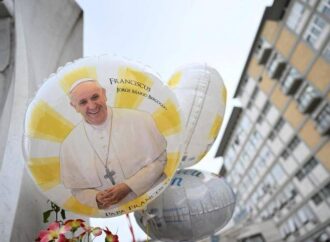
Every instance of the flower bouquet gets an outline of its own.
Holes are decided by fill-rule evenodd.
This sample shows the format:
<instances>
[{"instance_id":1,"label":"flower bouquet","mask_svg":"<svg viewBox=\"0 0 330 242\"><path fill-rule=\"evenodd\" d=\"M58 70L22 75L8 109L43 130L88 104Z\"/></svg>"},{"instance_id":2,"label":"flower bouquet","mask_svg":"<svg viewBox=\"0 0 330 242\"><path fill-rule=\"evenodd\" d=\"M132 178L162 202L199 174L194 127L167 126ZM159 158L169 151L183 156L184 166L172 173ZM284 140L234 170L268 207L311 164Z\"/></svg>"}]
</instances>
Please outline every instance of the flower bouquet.
<instances>
[{"instance_id":1,"label":"flower bouquet","mask_svg":"<svg viewBox=\"0 0 330 242\"><path fill-rule=\"evenodd\" d=\"M84 220L80 219L73 219L65 220L65 210L62 209L55 204L51 202L52 209L48 210L43 213L43 218L45 223L47 223L48 219L52 212L55 212L56 217L54 222L49 225L47 229L44 229L39 232L38 237L35 241L46 242L88 242L93 240L104 232L106 236L105 238L105 242L119 242L118 236L112 233L108 228L102 229L98 227L92 227L87 224ZM62 220L57 219L60 212Z\"/></svg>"}]
</instances>

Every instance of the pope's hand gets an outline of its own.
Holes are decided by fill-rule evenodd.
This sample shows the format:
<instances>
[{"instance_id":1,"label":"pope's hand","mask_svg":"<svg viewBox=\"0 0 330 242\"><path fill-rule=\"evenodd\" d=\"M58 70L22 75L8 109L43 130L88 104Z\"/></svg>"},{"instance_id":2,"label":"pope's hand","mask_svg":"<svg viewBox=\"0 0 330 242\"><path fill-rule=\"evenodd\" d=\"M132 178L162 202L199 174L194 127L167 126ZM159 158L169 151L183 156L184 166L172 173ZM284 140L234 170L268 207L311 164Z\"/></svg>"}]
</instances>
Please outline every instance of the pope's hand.
<instances>
[{"instance_id":1,"label":"pope's hand","mask_svg":"<svg viewBox=\"0 0 330 242\"><path fill-rule=\"evenodd\" d=\"M111 207L109 206L117 203L121 201L131 190L125 183L119 183L112 187L103 191L100 191L96 196L96 200L99 208L101 209L105 209Z\"/></svg>"}]
</instances>

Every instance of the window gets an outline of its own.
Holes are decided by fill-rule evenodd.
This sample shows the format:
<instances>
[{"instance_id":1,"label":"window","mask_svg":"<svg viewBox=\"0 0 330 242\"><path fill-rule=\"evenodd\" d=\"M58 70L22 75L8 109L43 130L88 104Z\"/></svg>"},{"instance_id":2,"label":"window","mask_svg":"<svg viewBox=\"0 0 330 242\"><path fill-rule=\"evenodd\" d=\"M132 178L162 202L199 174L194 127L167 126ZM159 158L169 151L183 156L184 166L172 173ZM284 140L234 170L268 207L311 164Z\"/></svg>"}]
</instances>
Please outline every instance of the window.
<instances>
[{"instance_id":1,"label":"window","mask_svg":"<svg viewBox=\"0 0 330 242\"><path fill-rule=\"evenodd\" d=\"M313 7L317 1L318 0L300 0L305 3L307 3L309 6Z\"/></svg>"},{"instance_id":2,"label":"window","mask_svg":"<svg viewBox=\"0 0 330 242\"><path fill-rule=\"evenodd\" d=\"M300 219L301 219L304 224L308 223L309 222L314 222L315 224L316 220L315 215L314 215L309 206L306 205L304 206L298 210L298 215Z\"/></svg>"},{"instance_id":3,"label":"window","mask_svg":"<svg viewBox=\"0 0 330 242\"><path fill-rule=\"evenodd\" d=\"M273 153L271 152L271 148L267 145L265 145L261 150L259 154L259 157L265 161L265 164L270 164L272 160L274 157Z\"/></svg>"},{"instance_id":4,"label":"window","mask_svg":"<svg viewBox=\"0 0 330 242\"><path fill-rule=\"evenodd\" d=\"M320 242L328 242L330 241L330 237L329 235L330 233L328 233L324 231L324 232L315 238L315 241Z\"/></svg>"},{"instance_id":5,"label":"window","mask_svg":"<svg viewBox=\"0 0 330 242\"><path fill-rule=\"evenodd\" d=\"M261 124L262 123L264 119L263 115L260 114L257 119L257 123Z\"/></svg>"},{"instance_id":6,"label":"window","mask_svg":"<svg viewBox=\"0 0 330 242\"><path fill-rule=\"evenodd\" d=\"M326 134L330 132L330 103L326 104L315 118L316 126L318 131L322 134Z\"/></svg>"},{"instance_id":7,"label":"window","mask_svg":"<svg viewBox=\"0 0 330 242\"><path fill-rule=\"evenodd\" d=\"M233 162L236 158L236 153L234 149L232 148L234 147L230 147L225 154L225 157L224 158L226 166L228 166L228 168L231 168Z\"/></svg>"},{"instance_id":8,"label":"window","mask_svg":"<svg viewBox=\"0 0 330 242\"><path fill-rule=\"evenodd\" d=\"M244 76L244 77L241 83L238 88L239 88L238 91L238 96L242 96L243 92L244 89L247 84L247 83L249 79L249 78L248 76Z\"/></svg>"},{"instance_id":9,"label":"window","mask_svg":"<svg viewBox=\"0 0 330 242\"><path fill-rule=\"evenodd\" d=\"M258 177L258 175L257 171L255 167L251 167L249 172L250 178L251 176L253 181L254 180Z\"/></svg>"},{"instance_id":10,"label":"window","mask_svg":"<svg viewBox=\"0 0 330 242\"><path fill-rule=\"evenodd\" d=\"M238 241L242 242L266 242L266 241L262 234L257 234L253 235L247 238L244 238Z\"/></svg>"},{"instance_id":11,"label":"window","mask_svg":"<svg viewBox=\"0 0 330 242\"><path fill-rule=\"evenodd\" d=\"M294 219L293 221L293 217L290 217L288 220L288 225L290 233L294 233L298 230L297 225L296 226Z\"/></svg>"},{"instance_id":12,"label":"window","mask_svg":"<svg viewBox=\"0 0 330 242\"><path fill-rule=\"evenodd\" d=\"M264 159L260 157L257 157L255 161L255 166L259 173L260 174L264 171L266 167L266 163Z\"/></svg>"},{"instance_id":13,"label":"window","mask_svg":"<svg viewBox=\"0 0 330 242\"><path fill-rule=\"evenodd\" d=\"M305 177L305 175L303 171L301 170L299 170L296 174L296 178L300 181Z\"/></svg>"},{"instance_id":14,"label":"window","mask_svg":"<svg viewBox=\"0 0 330 242\"><path fill-rule=\"evenodd\" d=\"M248 117L246 116L244 116L241 121L241 125L244 130L249 130L252 124Z\"/></svg>"},{"instance_id":15,"label":"window","mask_svg":"<svg viewBox=\"0 0 330 242\"><path fill-rule=\"evenodd\" d=\"M294 68L290 68L283 80L282 79L281 85L283 92L288 95L292 95L292 94L296 93L302 82L302 79L299 72Z\"/></svg>"},{"instance_id":16,"label":"window","mask_svg":"<svg viewBox=\"0 0 330 242\"><path fill-rule=\"evenodd\" d=\"M238 173L238 174L240 177L240 179L243 175L245 171L245 170L242 164L241 160L237 160L239 161L237 162L235 168Z\"/></svg>"},{"instance_id":17,"label":"window","mask_svg":"<svg viewBox=\"0 0 330 242\"><path fill-rule=\"evenodd\" d=\"M311 198L314 203L316 206L319 205L319 204L330 196L330 183L329 183L325 186L317 193Z\"/></svg>"},{"instance_id":18,"label":"window","mask_svg":"<svg viewBox=\"0 0 330 242\"><path fill-rule=\"evenodd\" d=\"M281 155L281 156L285 161L290 155L290 153L286 150L284 150Z\"/></svg>"},{"instance_id":19,"label":"window","mask_svg":"<svg viewBox=\"0 0 330 242\"><path fill-rule=\"evenodd\" d=\"M270 62L268 66L268 70L269 74L272 79L280 79L281 76L286 66L286 64L282 56L279 54L275 52L271 58Z\"/></svg>"},{"instance_id":20,"label":"window","mask_svg":"<svg viewBox=\"0 0 330 242\"><path fill-rule=\"evenodd\" d=\"M280 131L284 125L285 124L285 120L284 122L283 118L279 118L279 119L275 125L273 131L271 132L270 133L268 137L269 140L273 141L275 138L277 133L280 132Z\"/></svg>"},{"instance_id":21,"label":"window","mask_svg":"<svg viewBox=\"0 0 330 242\"><path fill-rule=\"evenodd\" d=\"M307 174L311 172L316 165L317 167L318 162L313 156L308 162L307 161L303 167L304 173Z\"/></svg>"},{"instance_id":22,"label":"window","mask_svg":"<svg viewBox=\"0 0 330 242\"><path fill-rule=\"evenodd\" d=\"M271 105L269 101L267 101L264 106L262 110L262 114L264 115L268 115L267 114L269 111L271 107Z\"/></svg>"},{"instance_id":23,"label":"window","mask_svg":"<svg viewBox=\"0 0 330 242\"><path fill-rule=\"evenodd\" d=\"M267 175L262 184L262 189L265 194L267 193L272 194L274 189L276 185L276 183L273 177L269 174L270 175Z\"/></svg>"},{"instance_id":24,"label":"window","mask_svg":"<svg viewBox=\"0 0 330 242\"><path fill-rule=\"evenodd\" d=\"M327 35L329 31L329 24L321 17L317 15L314 15L307 28L304 34L304 39L313 47L317 50L319 49L323 41L324 40L325 40Z\"/></svg>"},{"instance_id":25,"label":"window","mask_svg":"<svg viewBox=\"0 0 330 242\"><path fill-rule=\"evenodd\" d=\"M274 128L274 132L278 133L282 128L284 126L285 122L283 118L279 118L279 119L275 125Z\"/></svg>"},{"instance_id":26,"label":"window","mask_svg":"<svg viewBox=\"0 0 330 242\"><path fill-rule=\"evenodd\" d=\"M308 217L309 221L313 223L317 223L317 220L315 216L311 210L308 206L304 206L303 209L305 209L306 212Z\"/></svg>"},{"instance_id":27,"label":"window","mask_svg":"<svg viewBox=\"0 0 330 242\"><path fill-rule=\"evenodd\" d=\"M320 204L323 200L321 196L318 194L314 194L316 195L312 196L312 198L311 198L313 202L316 206Z\"/></svg>"},{"instance_id":28,"label":"window","mask_svg":"<svg viewBox=\"0 0 330 242\"><path fill-rule=\"evenodd\" d=\"M289 199L287 200L291 200L295 198L297 194L297 190L296 189L292 183L290 183L283 189L285 196Z\"/></svg>"},{"instance_id":29,"label":"window","mask_svg":"<svg viewBox=\"0 0 330 242\"><path fill-rule=\"evenodd\" d=\"M291 141L288 146L288 148L291 152L295 150L295 148L300 144L300 140L296 135Z\"/></svg>"},{"instance_id":30,"label":"window","mask_svg":"<svg viewBox=\"0 0 330 242\"><path fill-rule=\"evenodd\" d=\"M323 55L326 60L330 61L330 41L329 41L325 48L323 52Z\"/></svg>"},{"instance_id":31,"label":"window","mask_svg":"<svg viewBox=\"0 0 330 242\"><path fill-rule=\"evenodd\" d=\"M276 164L273 168L271 172L274 177L277 181L281 181L285 176L285 174L283 168L280 166L282 165Z\"/></svg>"},{"instance_id":32,"label":"window","mask_svg":"<svg viewBox=\"0 0 330 242\"><path fill-rule=\"evenodd\" d=\"M250 100L247 105L247 109L251 109L252 107L252 101Z\"/></svg>"},{"instance_id":33,"label":"window","mask_svg":"<svg viewBox=\"0 0 330 242\"><path fill-rule=\"evenodd\" d=\"M255 100L257 95L259 91L258 87L256 86L253 91L251 95L251 96L250 100L253 101Z\"/></svg>"},{"instance_id":34,"label":"window","mask_svg":"<svg viewBox=\"0 0 330 242\"><path fill-rule=\"evenodd\" d=\"M321 94L315 88L310 85L307 85L304 89L300 95L297 99L298 105L300 110L304 113L309 113L313 111L319 103L321 100Z\"/></svg>"},{"instance_id":35,"label":"window","mask_svg":"<svg viewBox=\"0 0 330 242\"><path fill-rule=\"evenodd\" d=\"M328 0L321 0L321 1L318 6L317 10L322 13L326 15L329 19L330 17L330 1Z\"/></svg>"},{"instance_id":36,"label":"window","mask_svg":"<svg viewBox=\"0 0 330 242\"><path fill-rule=\"evenodd\" d=\"M274 131L271 131L268 137L269 140L272 141L274 140L276 135Z\"/></svg>"},{"instance_id":37,"label":"window","mask_svg":"<svg viewBox=\"0 0 330 242\"><path fill-rule=\"evenodd\" d=\"M289 28L296 33L299 34L302 30L310 14L310 11L302 4L298 2L295 2L288 16L286 23Z\"/></svg>"},{"instance_id":38,"label":"window","mask_svg":"<svg viewBox=\"0 0 330 242\"><path fill-rule=\"evenodd\" d=\"M301 142L299 138L296 136L295 136L288 145L286 149L281 153L281 156L285 161L290 155L296 148L300 143Z\"/></svg>"},{"instance_id":39,"label":"window","mask_svg":"<svg viewBox=\"0 0 330 242\"><path fill-rule=\"evenodd\" d=\"M252 133L252 134L250 138L250 140L254 146L254 147L259 148L257 147L261 144L262 140L262 137L260 133L256 130Z\"/></svg>"},{"instance_id":40,"label":"window","mask_svg":"<svg viewBox=\"0 0 330 242\"><path fill-rule=\"evenodd\" d=\"M297 214L299 218L302 222L304 224L308 223L309 219L308 221L308 216L304 208L300 209L297 211Z\"/></svg>"},{"instance_id":41,"label":"window","mask_svg":"<svg viewBox=\"0 0 330 242\"><path fill-rule=\"evenodd\" d=\"M286 200L288 200L285 194L283 192L279 194L276 199L277 206L279 210L283 209L286 205L288 201Z\"/></svg>"},{"instance_id":42,"label":"window","mask_svg":"<svg viewBox=\"0 0 330 242\"><path fill-rule=\"evenodd\" d=\"M330 183L329 183L323 188L322 188L320 192L324 198L328 198L330 195Z\"/></svg>"},{"instance_id":43,"label":"window","mask_svg":"<svg viewBox=\"0 0 330 242\"><path fill-rule=\"evenodd\" d=\"M260 65L266 64L271 54L272 48L272 47L267 41L262 38L260 38L257 44L255 51L256 57L258 61L258 64L262 64Z\"/></svg>"},{"instance_id":44,"label":"window","mask_svg":"<svg viewBox=\"0 0 330 242\"><path fill-rule=\"evenodd\" d=\"M303 224L303 223L300 218L296 213L293 217L294 222L296 225L298 230L300 229Z\"/></svg>"},{"instance_id":45,"label":"window","mask_svg":"<svg viewBox=\"0 0 330 242\"><path fill-rule=\"evenodd\" d=\"M251 141L248 141L245 146L245 150L250 157L253 157L256 151L256 148L252 145Z\"/></svg>"},{"instance_id":46,"label":"window","mask_svg":"<svg viewBox=\"0 0 330 242\"><path fill-rule=\"evenodd\" d=\"M244 169L247 168L247 167L251 160L250 161L250 156L248 154L246 150L243 150L240 156L241 161L243 162L244 168Z\"/></svg>"},{"instance_id":47,"label":"window","mask_svg":"<svg viewBox=\"0 0 330 242\"><path fill-rule=\"evenodd\" d=\"M315 167L318 165L318 162L313 156L310 160L305 163L301 169L302 170L299 170L296 174L297 179L300 181L310 173L314 168Z\"/></svg>"}]
</instances>

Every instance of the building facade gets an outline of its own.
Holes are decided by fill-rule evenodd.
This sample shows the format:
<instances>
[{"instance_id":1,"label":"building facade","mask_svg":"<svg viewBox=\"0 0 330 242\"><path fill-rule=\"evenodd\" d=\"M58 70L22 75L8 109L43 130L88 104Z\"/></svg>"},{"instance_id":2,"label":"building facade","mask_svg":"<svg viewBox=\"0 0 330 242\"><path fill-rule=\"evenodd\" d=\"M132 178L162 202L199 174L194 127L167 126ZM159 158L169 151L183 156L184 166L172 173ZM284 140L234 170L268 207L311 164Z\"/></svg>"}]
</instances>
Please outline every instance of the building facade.
<instances>
[{"instance_id":1,"label":"building facade","mask_svg":"<svg viewBox=\"0 0 330 242\"><path fill-rule=\"evenodd\" d=\"M43 81L60 66L75 59L82 57L83 31L83 12L74 0L45 1L39 0L1 0L0 5L0 199L0 227L1 241L7 242L12 241L34 241L41 229L45 227L42 218L42 213L50 208L46 198L37 188L25 168L25 161L22 149L23 129L26 109Z\"/></svg>"},{"instance_id":2,"label":"building facade","mask_svg":"<svg viewBox=\"0 0 330 242\"><path fill-rule=\"evenodd\" d=\"M218 149L216 156L224 159L223 173L237 194L237 205L233 218L233 226L220 235L220 241L330 241L330 62L330 0L275 0L272 6L266 9L253 44L234 96L241 105L233 108L231 115ZM260 224L271 221L272 226L267 229L251 229L251 234L247 233L248 228L256 224ZM278 231L272 238L266 239L270 231Z\"/></svg>"}]
</instances>

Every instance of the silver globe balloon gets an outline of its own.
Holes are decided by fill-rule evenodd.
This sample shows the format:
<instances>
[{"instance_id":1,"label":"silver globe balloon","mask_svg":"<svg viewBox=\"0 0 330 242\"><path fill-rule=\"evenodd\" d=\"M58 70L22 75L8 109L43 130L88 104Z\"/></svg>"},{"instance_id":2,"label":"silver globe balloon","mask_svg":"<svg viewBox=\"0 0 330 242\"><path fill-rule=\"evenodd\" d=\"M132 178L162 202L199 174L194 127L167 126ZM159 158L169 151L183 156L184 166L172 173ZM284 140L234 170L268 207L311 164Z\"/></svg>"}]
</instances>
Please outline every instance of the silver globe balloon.
<instances>
[{"instance_id":1,"label":"silver globe balloon","mask_svg":"<svg viewBox=\"0 0 330 242\"><path fill-rule=\"evenodd\" d=\"M193 241L202 239L215 233L225 226L231 218L235 207L236 198L230 186L226 183L224 179L210 173L190 169L177 171L168 188L152 202L148 204L147 208L143 211L135 211L135 217L140 227L151 237L163 241Z\"/></svg>"}]
</instances>

